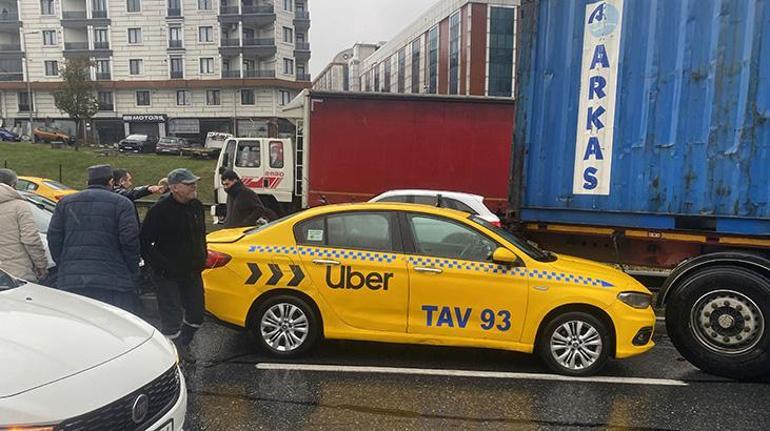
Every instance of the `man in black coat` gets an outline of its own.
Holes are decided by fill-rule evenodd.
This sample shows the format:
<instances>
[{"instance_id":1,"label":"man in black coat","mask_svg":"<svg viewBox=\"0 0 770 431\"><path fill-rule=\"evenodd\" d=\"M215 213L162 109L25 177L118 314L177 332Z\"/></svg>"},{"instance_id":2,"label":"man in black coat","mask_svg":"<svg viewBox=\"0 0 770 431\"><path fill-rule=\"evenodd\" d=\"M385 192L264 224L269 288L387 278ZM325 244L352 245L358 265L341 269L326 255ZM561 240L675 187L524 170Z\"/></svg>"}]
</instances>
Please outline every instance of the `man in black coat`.
<instances>
[{"instance_id":1,"label":"man in black coat","mask_svg":"<svg viewBox=\"0 0 770 431\"><path fill-rule=\"evenodd\" d=\"M270 221L274 220L278 217L274 212L266 207L256 193L242 183L238 175L232 170L228 170L221 174L222 185L228 195L226 204L227 208L227 213L223 224L224 228L231 228L255 226L260 218Z\"/></svg>"},{"instance_id":2,"label":"man in black coat","mask_svg":"<svg viewBox=\"0 0 770 431\"><path fill-rule=\"evenodd\" d=\"M165 193L164 188L158 185L148 185L137 187L133 187L133 179L132 175L129 171L122 169L115 169L113 172L113 191L128 198L129 200L134 201L153 194Z\"/></svg>"},{"instance_id":3,"label":"man in black coat","mask_svg":"<svg viewBox=\"0 0 770 431\"><path fill-rule=\"evenodd\" d=\"M161 332L175 342L182 350L183 355L189 353L186 349L203 322L204 314L204 294L201 273L204 268L207 257L205 219L204 209L197 197L197 182L199 178L186 169L180 168L170 172L168 176L170 194L164 196L148 211L141 228L141 250L143 258L149 267L152 281L156 290L161 322Z\"/></svg>"},{"instance_id":4,"label":"man in black coat","mask_svg":"<svg viewBox=\"0 0 770 431\"><path fill-rule=\"evenodd\" d=\"M66 196L58 202L48 228L47 239L52 257L58 268L57 288L90 297L136 313L137 302L136 288L133 280L139 266L139 228L134 206L128 199L112 192L112 169L108 164L88 167L88 189Z\"/></svg>"}]
</instances>

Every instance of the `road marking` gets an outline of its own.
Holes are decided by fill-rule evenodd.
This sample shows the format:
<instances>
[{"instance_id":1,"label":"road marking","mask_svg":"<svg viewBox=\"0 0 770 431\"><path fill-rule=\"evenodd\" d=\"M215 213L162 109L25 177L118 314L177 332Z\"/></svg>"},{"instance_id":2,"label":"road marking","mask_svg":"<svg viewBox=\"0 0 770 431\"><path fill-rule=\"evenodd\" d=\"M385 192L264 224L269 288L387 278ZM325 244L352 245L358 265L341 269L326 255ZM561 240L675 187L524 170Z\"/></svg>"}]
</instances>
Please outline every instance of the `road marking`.
<instances>
[{"instance_id":1,"label":"road marking","mask_svg":"<svg viewBox=\"0 0 770 431\"><path fill-rule=\"evenodd\" d=\"M463 370L386 367L354 366L303 364L258 363L255 367L260 370L275 370L321 372L354 373L397 374L424 375L429 376L489 378L575 382L644 385L667 386L689 386L686 382L679 380L647 378L599 376L589 377L573 377L551 374L503 372Z\"/></svg>"}]
</instances>

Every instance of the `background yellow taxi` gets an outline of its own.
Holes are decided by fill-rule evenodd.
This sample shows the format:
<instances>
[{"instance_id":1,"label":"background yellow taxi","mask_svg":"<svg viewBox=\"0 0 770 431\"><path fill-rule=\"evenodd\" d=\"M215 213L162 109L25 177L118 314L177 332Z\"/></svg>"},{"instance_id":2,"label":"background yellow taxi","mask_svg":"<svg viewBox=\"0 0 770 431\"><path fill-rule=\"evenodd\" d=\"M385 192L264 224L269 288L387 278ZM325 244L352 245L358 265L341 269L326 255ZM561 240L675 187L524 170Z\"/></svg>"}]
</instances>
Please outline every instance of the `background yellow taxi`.
<instances>
[{"instance_id":1,"label":"background yellow taxi","mask_svg":"<svg viewBox=\"0 0 770 431\"><path fill-rule=\"evenodd\" d=\"M546 252L477 217L453 210L406 204L365 203L314 208L259 228L223 230L208 235L209 257L204 277L207 310L220 320L253 330L260 345L268 352L281 357L294 357L308 350L322 338L494 348L538 353L552 370L569 375L590 375L599 370L610 357L624 358L648 351L653 345L651 338L655 319L648 290L632 278L612 268L586 260Z\"/></svg>"},{"instance_id":2,"label":"background yellow taxi","mask_svg":"<svg viewBox=\"0 0 770 431\"><path fill-rule=\"evenodd\" d=\"M77 190L53 180L45 178L24 176L19 176L16 189L19 190L32 192L51 200L57 202L65 196L78 192Z\"/></svg>"}]
</instances>

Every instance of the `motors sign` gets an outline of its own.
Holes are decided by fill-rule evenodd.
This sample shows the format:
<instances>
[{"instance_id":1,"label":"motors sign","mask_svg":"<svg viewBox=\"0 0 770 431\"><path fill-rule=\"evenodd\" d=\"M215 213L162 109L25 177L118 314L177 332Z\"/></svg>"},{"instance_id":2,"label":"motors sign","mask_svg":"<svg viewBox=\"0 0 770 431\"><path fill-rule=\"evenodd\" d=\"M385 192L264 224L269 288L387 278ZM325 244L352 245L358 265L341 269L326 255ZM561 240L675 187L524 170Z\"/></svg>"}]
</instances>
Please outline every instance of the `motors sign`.
<instances>
[{"instance_id":1,"label":"motors sign","mask_svg":"<svg viewBox=\"0 0 770 431\"><path fill-rule=\"evenodd\" d=\"M613 140L615 115L617 79L620 41L622 30L623 0L606 0L587 5L585 23L580 88L580 99L577 123L576 148L573 181L573 193L584 195L609 195L610 189Z\"/></svg>"},{"instance_id":2,"label":"motors sign","mask_svg":"<svg viewBox=\"0 0 770 431\"><path fill-rule=\"evenodd\" d=\"M166 123L166 115L162 114L134 114L130 115L123 115L123 122L138 122L161 123Z\"/></svg>"}]
</instances>

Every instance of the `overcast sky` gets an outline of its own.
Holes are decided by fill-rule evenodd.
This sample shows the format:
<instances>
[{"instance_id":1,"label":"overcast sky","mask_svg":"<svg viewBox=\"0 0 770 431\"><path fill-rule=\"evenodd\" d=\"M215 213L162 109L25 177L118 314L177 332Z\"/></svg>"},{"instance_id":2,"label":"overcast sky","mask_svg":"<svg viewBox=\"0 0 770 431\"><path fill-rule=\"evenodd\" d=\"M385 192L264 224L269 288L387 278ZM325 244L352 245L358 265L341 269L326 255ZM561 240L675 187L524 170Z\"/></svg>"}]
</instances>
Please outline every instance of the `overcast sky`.
<instances>
[{"instance_id":1,"label":"overcast sky","mask_svg":"<svg viewBox=\"0 0 770 431\"><path fill-rule=\"evenodd\" d=\"M310 64L311 73L313 78L329 63L336 54L358 42L369 42L388 41L439 0L308 0L308 6L311 16L310 40L312 53Z\"/></svg>"}]
</instances>

